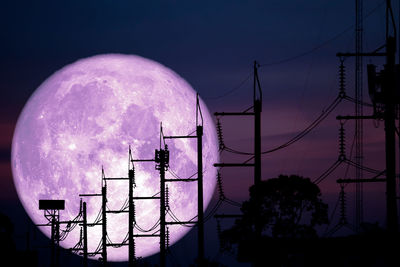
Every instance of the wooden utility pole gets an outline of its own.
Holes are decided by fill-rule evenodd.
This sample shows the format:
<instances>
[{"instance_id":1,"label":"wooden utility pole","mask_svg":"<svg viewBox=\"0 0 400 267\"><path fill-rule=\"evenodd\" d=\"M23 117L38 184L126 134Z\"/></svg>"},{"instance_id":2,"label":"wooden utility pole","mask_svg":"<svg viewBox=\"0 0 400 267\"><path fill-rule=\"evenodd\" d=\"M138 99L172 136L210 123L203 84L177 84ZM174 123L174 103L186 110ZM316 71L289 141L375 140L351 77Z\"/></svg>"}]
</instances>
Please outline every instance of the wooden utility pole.
<instances>
[{"instance_id":1,"label":"wooden utility pole","mask_svg":"<svg viewBox=\"0 0 400 267\"><path fill-rule=\"evenodd\" d=\"M384 104L385 108L384 112L385 130L386 166L386 177L387 181L386 183L387 205L387 226L389 231L396 234L398 230L398 217L396 193L396 174L395 131L395 66L395 61L396 39L393 37L388 37L386 47L386 63L384 71L386 75L383 89Z\"/></svg>"},{"instance_id":2,"label":"wooden utility pole","mask_svg":"<svg viewBox=\"0 0 400 267\"><path fill-rule=\"evenodd\" d=\"M205 254L204 247L204 223L203 200L203 169L202 150L202 146L203 126L198 124L196 129L197 143L197 151L198 157L197 161L198 169L198 180L197 178L198 184L198 225L198 259L201 267L204 265Z\"/></svg>"},{"instance_id":3,"label":"wooden utility pole","mask_svg":"<svg viewBox=\"0 0 400 267\"><path fill-rule=\"evenodd\" d=\"M262 100L262 93L260 84L258 76L258 64L255 60L254 65L254 82L253 86L254 92L253 100L254 108L254 165L254 184L257 186L261 181L261 122ZM259 88L259 90L256 89Z\"/></svg>"},{"instance_id":4,"label":"wooden utility pole","mask_svg":"<svg viewBox=\"0 0 400 267\"><path fill-rule=\"evenodd\" d=\"M84 267L88 267L88 247L87 228L87 209L86 202L83 202L83 216L82 220L83 222L83 253L83 265Z\"/></svg>"},{"instance_id":5,"label":"wooden utility pole","mask_svg":"<svg viewBox=\"0 0 400 267\"><path fill-rule=\"evenodd\" d=\"M166 267L166 218L165 195L165 172L168 168L169 158L169 152L166 146L164 149L155 150L155 156L156 168L160 173L160 267Z\"/></svg>"}]
</instances>

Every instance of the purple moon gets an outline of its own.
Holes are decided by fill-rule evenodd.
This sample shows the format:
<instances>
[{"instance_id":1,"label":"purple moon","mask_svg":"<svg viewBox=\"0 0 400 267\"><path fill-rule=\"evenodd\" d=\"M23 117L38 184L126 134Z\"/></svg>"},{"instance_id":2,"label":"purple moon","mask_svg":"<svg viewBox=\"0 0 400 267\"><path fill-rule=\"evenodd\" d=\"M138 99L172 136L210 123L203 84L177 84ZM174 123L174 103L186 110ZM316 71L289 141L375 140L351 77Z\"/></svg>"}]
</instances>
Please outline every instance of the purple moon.
<instances>
[{"instance_id":1,"label":"purple moon","mask_svg":"<svg viewBox=\"0 0 400 267\"><path fill-rule=\"evenodd\" d=\"M187 135L196 129L196 93L188 83L173 71L154 61L133 55L105 54L80 60L61 69L48 78L31 96L19 117L12 142L12 171L18 195L27 213L35 224L42 224L47 222L38 206L39 199L65 199L65 210L60 211L60 220L71 220L79 213L80 193L101 193L101 167L104 166L106 177L128 177L128 147L131 146L133 158L142 159L154 158L154 150L159 148L160 121L165 135ZM216 183L216 171L212 164L218 162L217 139L213 121L204 102L200 100L204 121L203 151L204 179L204 208L210 202ZM170 152L170 172L166 172L167 178L173 178L173 173L183 178L188 178L197 172L197 145L195 139L176 139L167 141ZM197 215L197 183L175 182L169 184L169 207L180 220L187 221ZM136 185L133 196L152 196L160 192L159 175L153 163L135 163ZM156 224L159 218L159 201L155 200L135 201L137 225L144 230L149 229ZM108 181L107 207L111 210L119 210L126 203L128 195L128 181ZM108 214L108 235L111 242L116 243L122 242L128 232L128 213ZM136 256L145 257L159 252L159 238L136 238ZM94 222L101 208L101 197L87 197L88 221ZM88 241L89 251L94 251L101 240L101 226L88 227ZM107 249L109 261L126 261L128 257L127 246ZM170 244L175 243L191 229L179 225L169 226ZM72 248L79 240L79 225L60 243L63 248ZM50 227L40 227L41 231L50 238ZM167 220L173 219L167 215Z\"/></svg>"}]
</instances>

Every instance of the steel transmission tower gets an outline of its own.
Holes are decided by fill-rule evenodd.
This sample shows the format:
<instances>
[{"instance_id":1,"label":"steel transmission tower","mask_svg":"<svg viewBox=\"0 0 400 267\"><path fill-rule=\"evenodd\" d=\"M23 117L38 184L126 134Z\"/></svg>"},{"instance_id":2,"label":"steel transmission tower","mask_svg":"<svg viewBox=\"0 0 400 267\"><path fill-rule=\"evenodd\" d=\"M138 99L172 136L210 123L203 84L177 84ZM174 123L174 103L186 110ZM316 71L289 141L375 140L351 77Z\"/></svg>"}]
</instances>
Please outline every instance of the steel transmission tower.
<instances>
[{"instance_id":1,"label":"steel transmission tower","mask_svg":"<svg viewBox=\"0 0 400 267\"><path fill-rule=\"evenodd\" d=\"M358 166L363 166L363 120L358 117L363 117L363 55L362 57L363 49L363 0L356 0L355 5L356 12L355 45L355 114L357 118L355 121L355 144L356 148L355 161ZM356 195L355 201L356 210L355 223L356 231L359 231L359 227L363 220L363 183L355 183ZM363 177L363 171L359 168L355 168L355 179L360 181Z\"/></svg>"},{"instance_id":2,"label":"steel transmission tower","mask_svg":"<svg viewBox=\"0 0 400 267\"><path fill-rule=\"evenodd\" d=\"M396 29L393 12L390 0L386 0L386 40L385 44L372 52L338 53L337 57L385 57L386 62L382 71L376 72L376 66L372 64L367 64L369 94L373 103L374 111L373 115L366 116L362 115L348 116L338 116L337 119L342 120L355 119L353 120L376 119L384 120L385 139L386 179L382 180L386 182L387 229L391 233L398 233L398 220L396 178L396 142L395 138L396 128L395 124L396 116L396 106L398 110L400 104L398 82L395 77L400 75L399 68L395 63L396 49ZM366 182L376 182L378 179L362 179L357 176L355 180L347 179L348 182L359 184ZM362 217L362 211L356 215L359 221ZM355 201L363 201L359 194ZM356 164L357 168L362 168L362 165ZM359 59L358 63L359 65L362 59ZM360 156L355 160L361 160ZM361 192L361 186L357 189ZM391 29L393 35L388 31ZM385 48L384 52L379 51ZM359 104L363 105L361 100ZM360 129L356 127L356 131ZM360 204L355 208L360 207Z\"/></svg>"}]
</instances>

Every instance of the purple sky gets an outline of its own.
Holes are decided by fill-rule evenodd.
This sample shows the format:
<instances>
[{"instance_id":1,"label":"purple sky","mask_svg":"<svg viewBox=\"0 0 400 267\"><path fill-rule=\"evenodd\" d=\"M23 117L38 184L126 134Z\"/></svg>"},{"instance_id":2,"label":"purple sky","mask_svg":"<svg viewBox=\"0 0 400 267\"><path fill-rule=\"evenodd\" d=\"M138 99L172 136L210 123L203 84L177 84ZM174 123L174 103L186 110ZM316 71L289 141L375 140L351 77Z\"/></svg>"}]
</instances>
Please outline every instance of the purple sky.
<instances>
[{"instance_id":1,"label":"purple sky","mask_svg":"<svg viewBox=\"0 0 400 267\"><path fill-rule=\"evenodd\" d=\"M262 134L262 151L275 147L285 142L310 124L338 94L338 70L339 60L334 56L338 52L354 51L354 1L299 1L203 1L199 2L174 0L163 1L68 1L61 4L54 1L14 1L8 0L1 4L0 24L3 25L0 46L0 85L1 89L0 114L0 202L9 203L18 201L13 185L10 167L10 148L13 132L19 113L30 96L39 85L56 70L81 58L103 53L118 53L135 54L155 60L174 70L188 81L199 93L211 111L242 111L251 106L252 96L252 77L237 90L225 97L218 97L235 88L251 74L254 60L267 65L258 69L263 93ZM283 150L263 156L262 177L266 179L282 174L297 174L315 179L338 158L338 135L339 123L334 117L353 113L353 104L343 101L321 125L300 141ZM371 51L384 44L384 1L373 0L364 2L365 23L364 28L364 51ZM226 145L239 150L252 151L253 124L250 118L223 118L222 122ZM380 170L384 170L384 134L382 122L377 129L372 121L365 121L364 165ZM240 200L247 198L247 189L253 179L251 170L223 169L223 176L226 193L232 198ZM384 185L365 185L365 217L369 220L384 223ZM342 165L320 185L324 197L332 207L336 200L339 187L334 180L344 177L346 166ZM345 61L347 69L347 93L354 96L354 61L350 58ZM347 136L347 151L349 156L353 133L354 123L350 120L345 124ZM243 161L247 158L236 157L223 152L222 161ZM348 185L349 205L352 210L353 186ZM382 60L368 59L364 63L382 64ZM369 101L366 82L364 88L364 100ZM397 18L399 1L395 1L394 6ZM348 177L354 177L354 169L349 168ZM371 110L367 107L364 114L370 114Z\"/></svg>"}]
</instances>

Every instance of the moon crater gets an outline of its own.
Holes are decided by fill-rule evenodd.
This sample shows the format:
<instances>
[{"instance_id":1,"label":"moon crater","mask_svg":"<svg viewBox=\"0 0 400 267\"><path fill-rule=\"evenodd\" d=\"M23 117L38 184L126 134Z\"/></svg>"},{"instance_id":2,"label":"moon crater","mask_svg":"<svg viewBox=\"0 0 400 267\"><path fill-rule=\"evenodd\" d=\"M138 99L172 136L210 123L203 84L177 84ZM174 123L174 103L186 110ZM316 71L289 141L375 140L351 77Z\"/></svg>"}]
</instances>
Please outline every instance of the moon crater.
<instances>
[{"instance_id":1,"label":"moon crater","mask_svg":"<svg viewBox=\"0 0 400 267\"><path fill-rule=\"evenodd\" d=\"M109 54L83 59L71 64L56 72L41 85L30 98L19 117L12 144L12 166L14 181L18 195L26 211L35 224L41 224L46 222L42 211L38 210L38 199L65 199L65 210L60 212L60 220L70 220L79 213L80 193L101 193L101 167L104 166L106 177L127 177L128 165L128 145L132 146L133 158L144 159L153 158L155 149L159 148L159 137L160 123L162 121L165 135L186 135L195 131L196 101L196 93L187 82L171 70L156 62L137 56L129 55ZM212 119L203 101L200 100L204 121L203 152L204 178L204 208L211 199L216 182L215 177L216 172L212 164L218 161L217 141ZM177 139L168 141L170 153L170 166L171 172L167 172L167 178L173 178L175 174L183 178L188 178L197 172L197 143L192 140ZM170 208L179 219L188 220L197 215L197 189L196 184L174 182L168 184L170 196ZM153 196L160 191L159 176L152 163L139 163L135 165L136 171L136 186L134 196ZM156 224L159 218L159 202L152 200L147 201L135 201L137 224L142 230L149 229ZM124 181L107 181L107 205L109 209L120 209L126 203L128 195L128 183ZM122 242L128 231L128 214L109 214L107 229L111 242ZM145 257L159 252L159 240L155 238L136 238L137 256ZM88 222L95 221L101 207L101 198L85 198L88 204ZM95 226L88 229L89 250L94 252L101 239L101 226ZM108 256L110 261L124 261L128 259L127 246L119 248L108 248ZM188 232L190 228L179 226L170 226L170 244L175 243ZM61 244L64 248L72 248L79 240L79 230L74 229ZM49 227L41 227L41 231L49 237L51 233ZM167 215L167 220L173 219ZM140 233L138 227L135 232Z\"/></svg>"}]
</instances>

